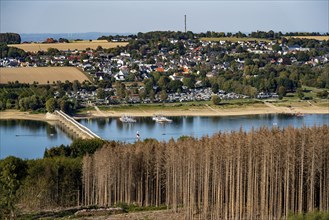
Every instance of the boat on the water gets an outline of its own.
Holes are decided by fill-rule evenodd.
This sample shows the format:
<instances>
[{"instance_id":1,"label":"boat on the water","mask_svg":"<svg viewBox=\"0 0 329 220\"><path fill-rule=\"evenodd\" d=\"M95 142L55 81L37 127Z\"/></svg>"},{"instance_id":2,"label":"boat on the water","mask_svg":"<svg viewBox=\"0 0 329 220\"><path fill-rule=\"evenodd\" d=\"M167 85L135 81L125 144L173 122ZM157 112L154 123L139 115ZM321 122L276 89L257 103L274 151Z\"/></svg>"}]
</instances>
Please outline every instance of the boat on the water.
<instances>
[{"instance_id":1,"label":"boat on the water","mask_svg":"<svg viewBox=\"0 0 329 220\"><path fill-rule=\"evenodd\" d=\"M134 123L137 121L135 119L130 116L126 115L122 115L120 118L120 121L126 123Z\"/></svg>"},{"instance_id":2,"label":"boat on the water","mask_svg":"<svg viewBox=\"0 0 329 220\"><path fill-rule=\"evenodd\" d=\"M160 123L168 122L172 122L172 120L167 118L168 117L166 117L162 115L155 115L152 117L152 121L153 120Z\"/></svg>"}]
</instances>

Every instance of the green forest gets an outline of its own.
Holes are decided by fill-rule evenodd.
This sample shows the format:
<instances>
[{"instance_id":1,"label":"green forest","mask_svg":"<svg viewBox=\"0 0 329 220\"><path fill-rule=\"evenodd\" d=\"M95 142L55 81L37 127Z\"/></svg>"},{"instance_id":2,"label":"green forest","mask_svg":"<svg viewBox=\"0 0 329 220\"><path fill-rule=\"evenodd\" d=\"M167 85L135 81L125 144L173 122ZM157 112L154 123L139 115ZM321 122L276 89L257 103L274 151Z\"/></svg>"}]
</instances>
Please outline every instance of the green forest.
<instances>
[{"instance_id":1,"label":"green forest","mask_svg":"<svg viewBox=\"0 0 329 220\"><path fill-rule=\"evenodd\" d=\"M13 44L20 44L21 42L21 38L19 34L15 33L0 33L0 43Z\"/></svg>"}]
</instances>

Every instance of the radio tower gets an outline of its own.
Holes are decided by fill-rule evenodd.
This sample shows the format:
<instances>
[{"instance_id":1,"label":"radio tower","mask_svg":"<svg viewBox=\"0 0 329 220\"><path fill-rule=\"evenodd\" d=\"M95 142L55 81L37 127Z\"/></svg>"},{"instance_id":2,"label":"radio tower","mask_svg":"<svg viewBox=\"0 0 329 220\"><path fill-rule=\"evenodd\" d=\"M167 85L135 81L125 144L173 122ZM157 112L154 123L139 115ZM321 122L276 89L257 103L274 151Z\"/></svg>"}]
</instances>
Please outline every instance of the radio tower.
<instances>
[{"instance_id":1,"label":"radio tower","mask_svg":"<svg viewBox=\"0 0 329 220\"><path fill-rule=\"evenodd\" d=\"M185 29L185 34L187 30L186 29L186 15L184 15L184 19Z\"/></svg>"}]
</instances>

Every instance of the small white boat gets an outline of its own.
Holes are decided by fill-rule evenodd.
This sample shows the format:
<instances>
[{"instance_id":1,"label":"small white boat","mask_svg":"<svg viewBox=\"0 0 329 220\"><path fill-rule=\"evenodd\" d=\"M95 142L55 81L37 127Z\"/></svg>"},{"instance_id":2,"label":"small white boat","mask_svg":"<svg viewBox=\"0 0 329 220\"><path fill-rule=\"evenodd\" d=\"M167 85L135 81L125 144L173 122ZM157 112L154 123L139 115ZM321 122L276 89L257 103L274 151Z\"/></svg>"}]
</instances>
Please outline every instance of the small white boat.
<instances>
[{"instance_id":1,"label":"small white boat","mask_svg":"<svg viewBox=\"0 0 329 220\"><path fill-rule=\"evenodd\" d=\"M152 121L153 120L160 123L168 122L172 122L172 120L165 117L166 116L160 115L155 115L152 117Z\"/></svg>"},{"instance_id":2,"label":"small white boat","mask_svg":"<svg viewBox=\"0 0 329 220\"><path fill-rule=\"evenodd\" d=\"M130 116L126 115L122 115L120 118L120 121L126 123L134 123L137 121L135 119Z\"/></svg>"}]
</instances>

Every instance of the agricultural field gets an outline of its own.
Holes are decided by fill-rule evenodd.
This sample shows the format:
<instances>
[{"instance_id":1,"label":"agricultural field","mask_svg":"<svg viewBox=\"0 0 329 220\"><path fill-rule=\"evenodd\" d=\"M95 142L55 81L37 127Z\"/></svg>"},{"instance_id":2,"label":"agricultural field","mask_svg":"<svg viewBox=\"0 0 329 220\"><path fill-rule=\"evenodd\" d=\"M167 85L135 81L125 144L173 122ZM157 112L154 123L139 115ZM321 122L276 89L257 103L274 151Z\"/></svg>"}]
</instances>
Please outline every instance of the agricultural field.
<instances>
[{"instance_id":1,"label":"agricultural field","mask_svg":"<svg viewBox=\"0 0 329 220\"><path fill-rule=\"evenodd\" d=\"M91 41L74 41L71 43L41 43L21 44L12 44L8 46L19 48L27 52L47 51L48 48L55 48L59 50L85 50L86 48L95 49L99 46L100 46L105 49L114 48L120 46L125 46L129 43L125 42L108 42L105 40L95 40Z\"/></svg>"},{"instance_id":2,"label":"agricultural field","mask_svg":"<svg viewBox=\"0 0 329 220\"><path fill-rule=\"evenodd\" d=\"M270 42L272 41L268 39L258 38L251 38L247 37L243 38L231 37L224 37L210 38L204 37L206 38L201 38L202 41L229 41L233 42L244 41L259 41ZM324 40L329 40L329 36L289 36L285 38L294 38L307 39ZM283 37L285 37L284 35Z\"/></svg>"},{"instance_id":3,"label":"agricultural field","mask_svg":"<svg viewBox=\"0 0 329 220\"><path fill-rule=\"evenodd\" d=\"M268 39L256 38L252 38L246 37L242 38L234 37L222 37L210 38L204 37L206 38L202 38L199 40L206 41L228 41L232 42L245 41L259 41L270 42L272 41Z\"/></svg>"},{"instance_id":4,"label":"agricultural field","mask_svg":"<svg viewBox=\"0 0 329 220\"><path fill-rule=\"evenodd\" d=\"M78 69L74 67L22 67L20 68L0 68L0 84L6 84L9 82L13 82L17 81L20 83L26 83L32 84L37 81L39 84L51 84L58 81L64 82L67 80L71 82L77 80L80 82L86 81L90 81L84 73Z\"/></svg>"},{"instance_id":5,"label":"agricultural field","mask_svg":"<svg viewBox=\"0 0 329 220\"><path fill-rule=\"evenodd\" d=\"M329 40L329 36L292 36L288 38L293 38L308 39L313 39L321 41L324 40Z\"/></svg>"}]
</instances>

